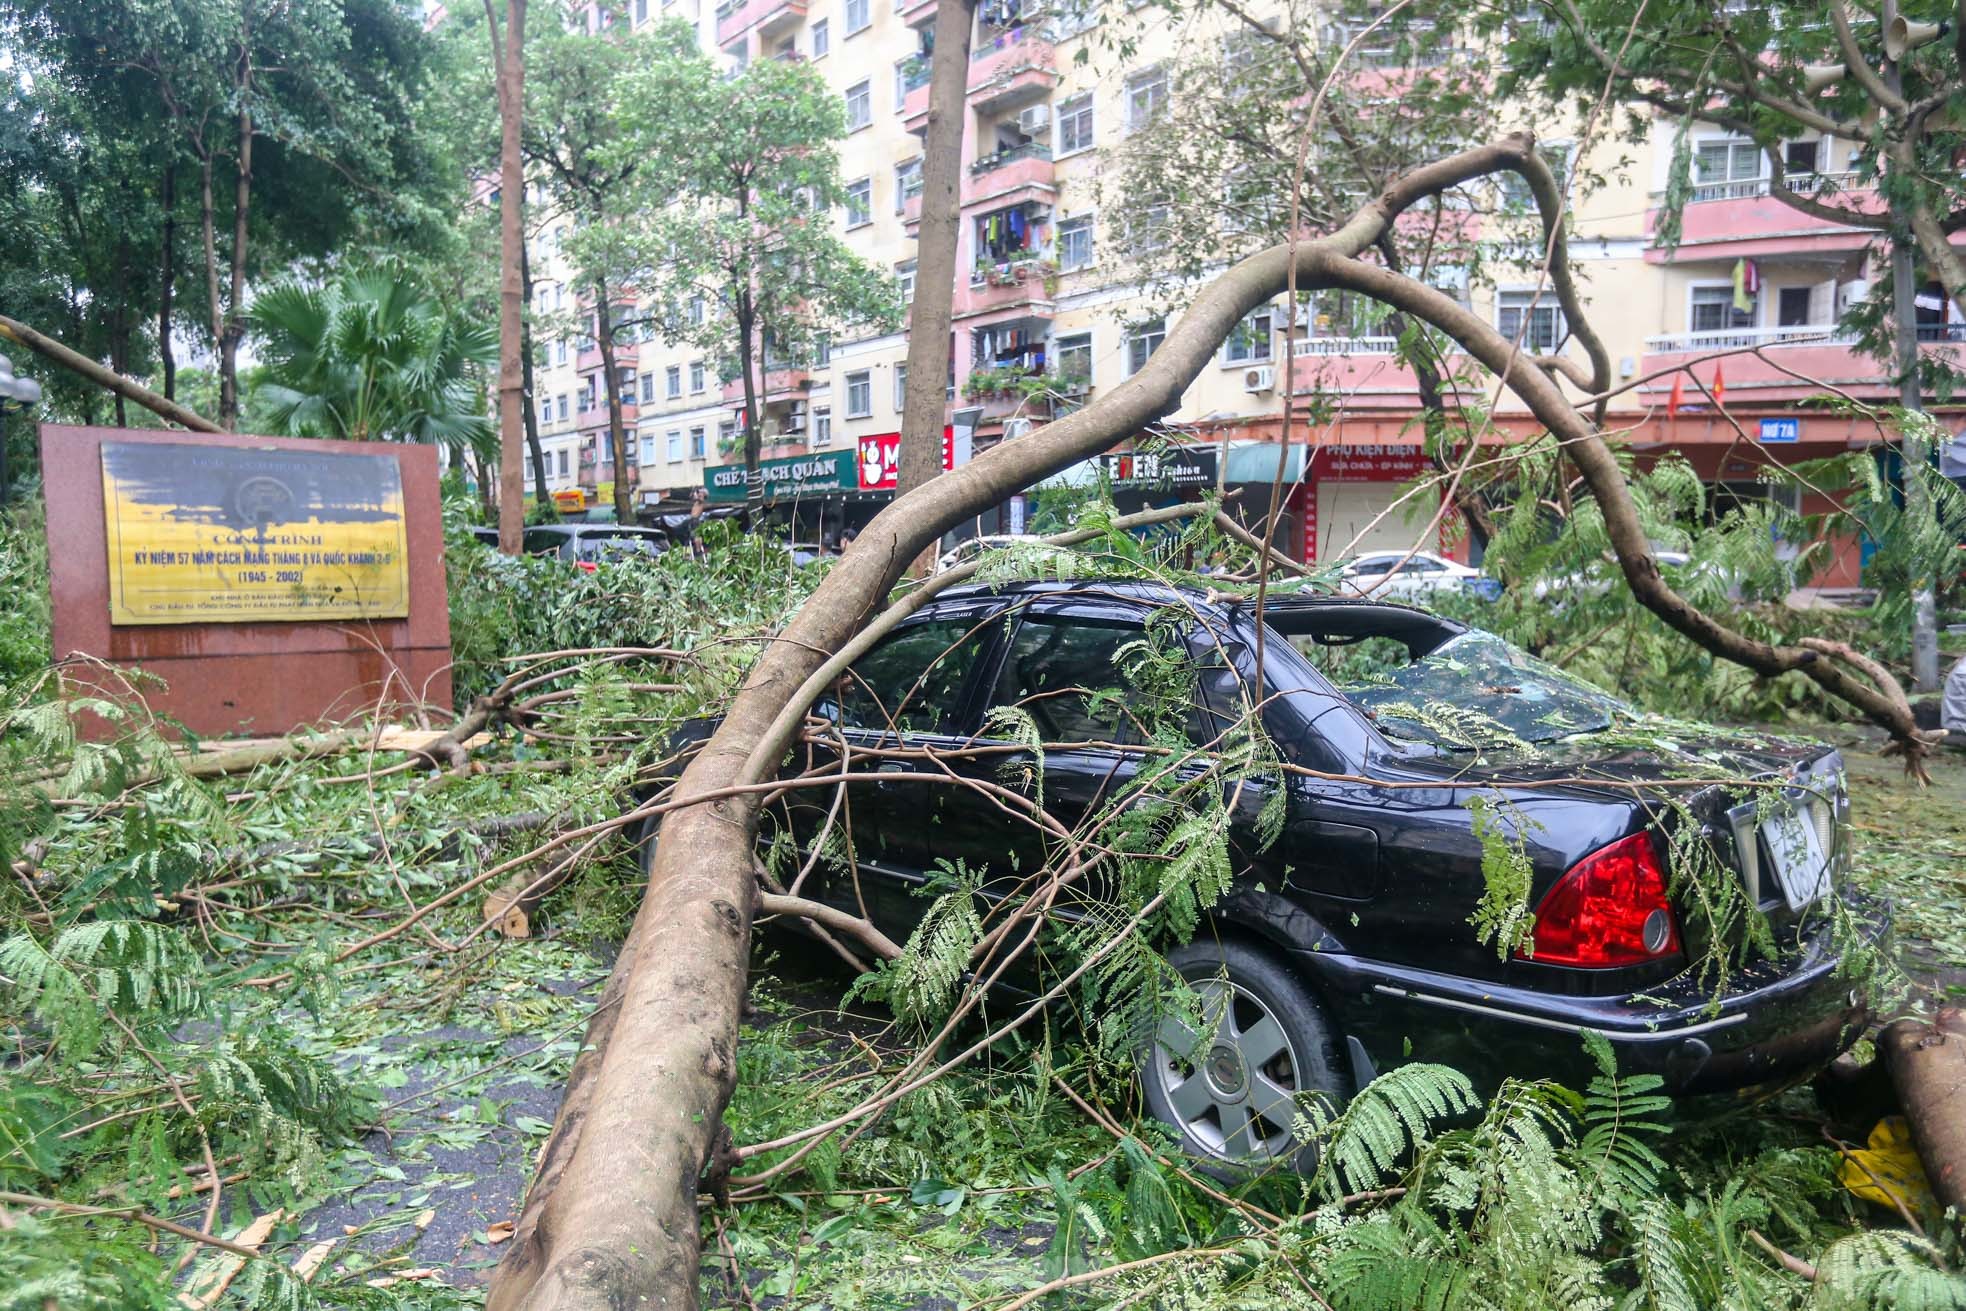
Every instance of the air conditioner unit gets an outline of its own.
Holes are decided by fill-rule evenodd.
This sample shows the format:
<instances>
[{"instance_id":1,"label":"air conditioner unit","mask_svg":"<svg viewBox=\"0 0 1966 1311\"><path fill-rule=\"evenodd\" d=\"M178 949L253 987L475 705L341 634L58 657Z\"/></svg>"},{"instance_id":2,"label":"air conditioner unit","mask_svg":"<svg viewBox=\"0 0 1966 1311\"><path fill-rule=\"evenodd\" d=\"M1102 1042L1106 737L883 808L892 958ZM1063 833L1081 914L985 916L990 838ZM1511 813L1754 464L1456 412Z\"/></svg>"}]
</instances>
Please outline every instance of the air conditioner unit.
<instances>
[{"instance_id":1,"label":"air conditioner unit","mask_svg":"<svg viewBox=\"0 0 1966 1311\"><path fill-rule=\"evenodd\" d=\"M1274 389L1274 370L1271 366L1246 369L1243 380L1244 390L1250 393L1268 393Z\"/></svg>"},{"instance_id":2,"label":"air conditioner unit","mask_svg":"<svg viewBox=\"0 0 1966 1311\"><path fill-rule=\"evenodd\" d=\"M1040 103L1025 108L1018 113L1017 120L1018 129L1027 136L1035 136L1049 125L1050 119L1049 105Z\"/></svg>"},{"instance_id":3,"label":"air conditioner unit","mask_svg":"<svg viewBox=\"0 0 1966 1311\"><path fill-rule=\"evenodd\" d=\"M1839 284L1836 288L1834 299L1835 311L1839 318L1854 305L1865 299L1869 291L1869 285L1866 280L1858 279Z\"/></svg>"},{"instance_id":4,"label":"air conditioner unit","mask_svg":"<svg viewBox=\"0 0 1966 1311\"><path fill-rule=\"evenodd\" d=\"M1003 430L1003 440L1009 440L1026 435L1032 426L1030 418L1011 418L1005 420Z\"/></svg>"},{"instance_id":5,"label":"air conditioner unit","mask_svg":"<svg viewBox=\"0 0 1966 1311\"><path fill-rule=\"evenodd\" d=\"M803 433L806 429L806 419L804 414L793 412L784 422L784 431L788 434L794 434Z\"/></svg>"}]
</instances>

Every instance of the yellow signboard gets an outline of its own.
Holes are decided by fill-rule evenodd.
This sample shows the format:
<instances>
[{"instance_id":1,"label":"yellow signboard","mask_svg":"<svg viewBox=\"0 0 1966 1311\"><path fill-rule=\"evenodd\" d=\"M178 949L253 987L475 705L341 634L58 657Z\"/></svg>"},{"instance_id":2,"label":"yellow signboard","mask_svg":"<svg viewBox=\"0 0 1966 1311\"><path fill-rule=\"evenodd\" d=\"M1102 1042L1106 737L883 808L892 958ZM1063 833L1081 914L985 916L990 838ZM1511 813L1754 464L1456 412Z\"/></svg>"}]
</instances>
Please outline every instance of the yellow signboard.
<instances>
[{"instance_id":1,"label":"yellow signboard","mask_svg":"<svg viewBox=\"0 0 1966 1311\"><path fill-rule=\"evenodd\" d=\"M586 499L585 494L580 488L554 491L551 495L558 509L565 510L580 510L586 508Z\"/></svg>"},{"instance_id":2,"label":"yellow signboard","mask_svg":"<svg viewBox=\"0 0 1966 1311\"><path fill-rule=\"evenodd\" d=\"M157 443L104 443L101 447L112 625L401 618L409 614L406 530L399 464L392 456Z\"/></svg>"}]
</instances>

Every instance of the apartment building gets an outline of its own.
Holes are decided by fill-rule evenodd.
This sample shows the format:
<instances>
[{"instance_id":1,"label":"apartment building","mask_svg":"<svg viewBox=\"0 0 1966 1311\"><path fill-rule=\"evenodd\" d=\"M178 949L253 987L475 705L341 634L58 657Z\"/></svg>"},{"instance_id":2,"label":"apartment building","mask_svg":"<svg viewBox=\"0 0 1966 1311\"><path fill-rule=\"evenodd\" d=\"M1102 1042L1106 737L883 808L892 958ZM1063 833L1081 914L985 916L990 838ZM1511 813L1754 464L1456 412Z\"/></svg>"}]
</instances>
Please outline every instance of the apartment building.
<instances>
[{"instance_id":1,"label":"apartment building","mask_svg":"<svg viewBox=\"0 0 1966 1311\"><path fill-rule=\"evenodd\" d=\"M1660 121L1647 142L1596 141L1580 161L1576 143L1543 127L1540 145L1565 172L1604 179L1573 197L1573 254L1591 319L1615 365L1611 423L1645 458L1680 451L1725 500L1796 495L1762 477L1766 467L1879 444L1874 425L1803 402L1829 387L1869 402L1896 398L1887 370L1857 351L1835 320L1881 276L1871 234L1804 214L1769 196L1766 156L1715 128L1694 129L1694 189L1676 245L1663 242L1660 219L1674 125ZM988 0L979 10L968 79L950 405L975 417L977 447L1008 439L1116 386L1152 356L1168 324L1152 317L1125 249L1148 215L1101 212L1098 182L1108 149L1169 104L1168 63L1195 42L1222 42L1229 20L1205 17L1150 27L1122 67L1086 21L1027 15L1023 0ZM1288 454L1285 540L1307 560L1412 541L1420 533L1455 555L1467 549L1434 497L1401 490L1427 467L1419 446L1419 386L1375 308L1333 298L1293 308L1280 298L1233 333L1169 419L1187 482L1245 486L1245 503L1267 505L1285 420L1310 454ZM839 149L848 202L833 218L855 250L912 292L928 89L924 48L937 0L634 0L629 22L683 15L696 21L702 43L736 63L765 58L806 60L842 99L849 131ZM638 506L676 508L698 487L731 502L745 494L734 451L742 382L716 378L702 354L651 340L623 344L619 358L633 457L626 471L612 468L598 351L585 339L551 344L534 393L554 489L582 488L604 505L618 476L636 483ZM817 533L866 519L889 495L905 385L906 333L833 341L827 359L807 366L760 360L768 500L800 503L802 530ZM1528 351L1584 356L1535 263L1490 265L1491 282L1455 292ZM1863 209L1878 202L1853 186L1856 143L1810 137L1783 146L1790 184ZM1921 350L1966 351L1966 330L1945 298L1925 288L1919 300ZM534 250L536 308L558 311L569 293L550 226ZM1495 442L1535 430L1521 405L1489 384ZM1183 487L1108 467L1136 500L1180 496ZM1848 543L1823 581L1854 582L1862 548ZM1025 508L1015 497L977 528L1014 532ZM1667 370L1697 360L1677 391ZM1752 345L1762 353L1706 357Z\"/></svg>"}]
</instances>

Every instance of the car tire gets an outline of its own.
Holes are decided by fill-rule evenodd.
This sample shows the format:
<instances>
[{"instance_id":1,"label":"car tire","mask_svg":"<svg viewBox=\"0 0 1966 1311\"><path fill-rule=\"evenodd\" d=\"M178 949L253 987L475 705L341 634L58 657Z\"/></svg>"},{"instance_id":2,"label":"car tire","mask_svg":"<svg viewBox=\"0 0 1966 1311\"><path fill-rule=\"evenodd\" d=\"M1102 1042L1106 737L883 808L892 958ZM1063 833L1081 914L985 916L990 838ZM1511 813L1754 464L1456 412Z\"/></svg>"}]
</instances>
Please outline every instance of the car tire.
<instances>
[{"instance_id":1,"label":"car tire","mask_svg":"<svg viewBox=\"0 0 1966 1311\"><path fill-rule=\"evenodd\" d=\"M1168 954L1167 960L1202 997L1205 1020L1217 1021L1212 1041L1203 1049L1183 1020L1168 1018L1141 1056L1140 1080L1147 1108L1179 1137L1183 1150L1216 1178L1239 1178L1281 1166L1308 1173L1317 1163L1316 1145L1299 1143L1291 1131L1301 1097L1321 1095L1334 1112L1352 1092L1338 1059L1339 1035L1314 995L1293 973L1262 948L1237 940L1197 940Z\"/></svg>"}]
</instances>

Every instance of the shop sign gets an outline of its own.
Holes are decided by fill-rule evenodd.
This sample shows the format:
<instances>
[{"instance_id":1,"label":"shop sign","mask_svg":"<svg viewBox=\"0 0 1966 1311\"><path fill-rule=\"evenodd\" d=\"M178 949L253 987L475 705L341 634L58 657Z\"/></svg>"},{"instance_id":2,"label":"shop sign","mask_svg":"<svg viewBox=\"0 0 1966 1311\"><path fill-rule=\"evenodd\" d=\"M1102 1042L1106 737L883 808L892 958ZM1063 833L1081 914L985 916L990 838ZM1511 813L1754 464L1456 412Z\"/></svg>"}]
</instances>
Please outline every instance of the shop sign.
<instances>
[{"instance_id":1,"label":"shop sign","mask_svg":"<svg viewBox=\"0 0 1966 1311\"><path fill-rule=\"evenodd\" d=\"M395 457L166 443L102 443L101 461L109 575L110 622L114 625L401 618L409 614L404 499L399 465Z\"/></svg>"},{"instance_id":2,"label":"shop sign","mask_svg":"<svg viewBox=\"0 0 1966 1311\"><path fill-rule=\"evenodd\" d=\"M864 436L858 439L857 454L857 485L860 491L891 490L897 486L899 450L902 435L897 432ZM945 472L955 467L955 443L953 426L945 426L943 431L941 467Z\"/></svg>"},{"instance_id":3,"label":"shop sign","mask_svg":"<svg viewBox=\"0 0 1966 1311\"><path fill-rule=\"evenodd\" d=\"M584 489L561 489L552 493L552 498L557 508L563 511L577 511L586 509L587 503Z\"/></svg>"},{"instance_id":4,"label":"shop sign","mask_svg":"<svg viewBox=\"0 0 1966 1311\"><path fill-rule=\"evenodd\" d=\"M1418 445L1363 444L1331 447L1319 452L1310 481L1321 479L1337 481L1408 481L1422 476L1429 471L1430 465L1423 448Z\"/></svg>"},{"instance_id":5,"label":"shop sign","mask_svg":"<svg viewBox=\"0 0 1966 1311\"><path fill-rule=\"evenodd\" d=\"M1763 443L1794 443L1799 441L1800 435L1799 418L1789 417L1787 418L1761 418L1758 427L1759 440Z\"/></svg>"},{"instance_id":6,"label":"shop sign","mask_svg":"<svg viewBox=\"0 0 1966 1311\"><path fill-rule=\"evenodd\" d=\"M766 501L790 500L857 489L852 451L838 450L815 455L803 455L762 461L759 468L763 483L763 496ZM705 485L711 502L741 502L746 499L746 467L739 464L711 467L705 473Z\"/></svg>"},{"instance_id":7,"label":"shop sign","mask_svg":"<svg viewBox=\"0 0 1966 1311\"><path fill-rule=\"evenodd\" d=\"M1218 481L1219 455L1214 448L1172 448L1164 450L1108 453L1099 457L1101 472L1114 491L1163 491L1214 488Z\"/></svg>"}]
</instances>

